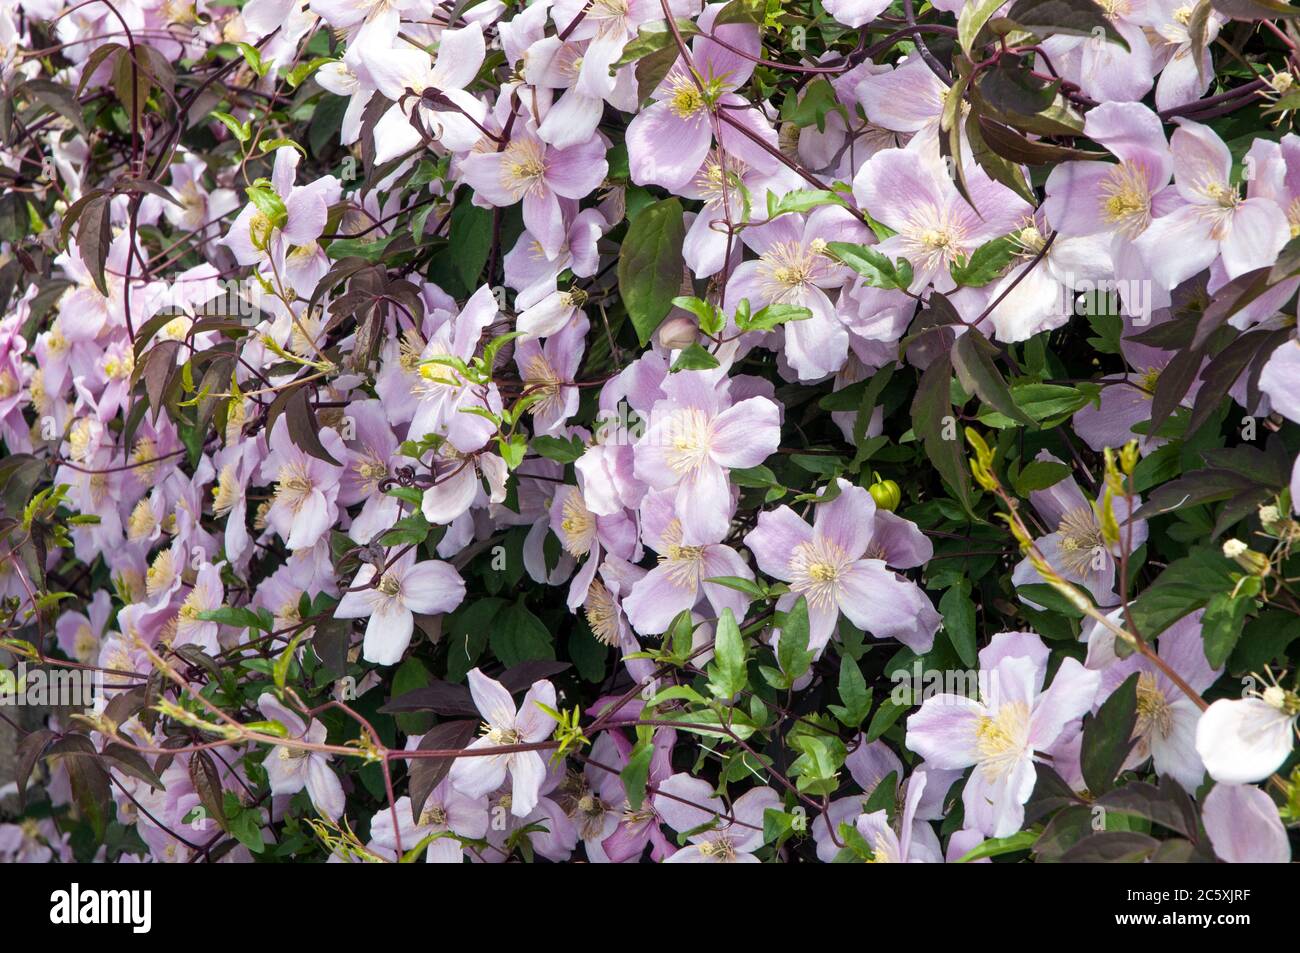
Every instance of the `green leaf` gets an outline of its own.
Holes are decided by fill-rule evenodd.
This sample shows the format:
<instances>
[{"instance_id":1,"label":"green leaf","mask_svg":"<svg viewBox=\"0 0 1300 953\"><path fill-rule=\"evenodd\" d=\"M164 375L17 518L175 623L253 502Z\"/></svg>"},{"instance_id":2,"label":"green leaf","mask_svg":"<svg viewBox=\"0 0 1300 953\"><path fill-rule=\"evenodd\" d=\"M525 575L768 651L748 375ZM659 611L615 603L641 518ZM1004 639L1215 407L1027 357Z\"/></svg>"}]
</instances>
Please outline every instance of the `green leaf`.
<instances>
[{"instance_id":1,"label":"green leaf","mask_svg":"<svg viewBox=\"0 0 1300 953\"><path fill-rule=\"evenodd\" d=\"M414 656L408 656L397 669L394 675L390 696L397 698L428 685L432 682L433 676L421 660ZM433 726L433 716L426 712L407 712L394 715L398 728L404 733L414 735L422 735Z\"/></svg>"},{"instance_id":2,"label":"green leaf","mask_svg":"<svg viewBox=\"0 0 1300 953\"><path fill-rule=\"evenodd\" d=\"M959 286L978 287L987 285L999 276L1015 256L1018 247L1009 239L1004 237L989 242L981 246L962 263L954 263L950 269L953 279Z\"/></svg>"},{"instance_id":3,"label":"green leaf","mask_svg":"<svg viewBox=\"0 0 1300 953\"><path fill-rule=\"evenodd\" d=\"M638 28L637 35L625 44L619 60L613 64L615 68L626 66L652 54L672 50L674 60L677 54L676 41L673 33L666 22L661 19L644 24ZM675 22L678 32L684 39L699 33L699 29L693 21L685 18L677 18Z\"/></svg>"},{"instance_id":4,"label":"green leaf","mask_svg":"<svg viewBox=\"0 0 1300 953\"><path fill-rule=\"evenodd\" d=\"M1217 593L1207 602L1202 619L1202 635L1206 659L1212 667L1217 669L1223 667L1236 646L1242 633L1247 613L1254 607L1255 600L1252 596Z\"/></svg>"},{"instance_id":5,"label":"green leaf","mask_svg":"<svg viewBox=\"0 0 1300 953\"><path fill-rule=\"evenodd\" d=\"M867 686L858 664L848 654L841 655L838 689L842 705L831 705L827 708L842 724L851 729L857 729L870 712L873 691Z\"/></svg>"},{"instance_id":6,"label":"green leaf","mask_svg":"<svg viewBox=\"0 0 1300 953\"><path fill-rule=\"evenodd\" d=\"M767 216L769 220L788 213L803 213L828 204L845 205L843 197L829 190L798 190L789 192L777 199L774 193L768 192ZM796 126L801 124L796 121ZM806 96L804 102L808 101Z\"/></svg>"},{"instance_id":7,"label":"green leaf","mask_svg":"<svg viewBox=\"0 0 1300 953\"><path fill-rule=\"evenodd\" d=\"M725 325L725 317L719 308L694 296L679 296L672 299L672 304L695 315L698 319L701 330L710 335L717 335Z\"/></svg>"},{"instance_id":8,"label":"green leaf","mask_svg":"<svg viewBox=\"0 0 1300 953\"><path fill-rule=\"evenodd\" d=\"M777 650L777 658L782 671L792 682L807 672L811 665L815 653L808 649L810 634L807 601L805 597L801 595L796 602L787 612L781 626Z\"/></svg>"},{"instance_id":9,"label":"green leaf","mask_svg":"<svg viewBox=\"0 0 1300 953\"><path fill-rule=\"evenodd\" d=\"M827 114L844 108L839 103L835 89L824 77L817 77L804 85L797 96L792 92L784 102L781 112L781 119L800 128L816 126L819 132L825 132ZM777 217L769 211L769 218ZM792 191L791 195L801 194ZM830 195L834 193L822 193Z\"/></svg>"},{"instance_id":10,"label":"green leaf","mask_svg":"<svg viewBox=\"0 0 1300 953\"><path fill-rule=\"evenodd\" d=\"M260 51L255 47L245 42L236 42L236 46L240 51L246 63L259 78L265 76L269 66L264 63Z\"/></svg>"},{"instance_id":11,"label":"green leaf","mask_svg":"<svg viewBox=\"0 0 1300 953\"><path fill-rule=\"evenodd\" d=\"M489 637L492 650L503 665L511 667L527 661L540 659L553 660L555 656L552 636L546 626L520 600L501 610L493 622Z\"/></svg>"},{"instance_id":12,"label":"green leaf","mask_svg":"<svg viewBox=\"0 0 1300 953\"><path fill-rule=\"evenodd\" d=\"M582 620L571 629L567 640L568 656L581 677L590 683L599 683L606 677L609 647L597 639L586 622Z\"/></svg>"},{"instance_id":13,"label":"green leaf","mask_svg":"<svg viewBox=\"0 0 1300 953\"><path fill-rule=\"evenodd\" d=\"M986 840L959 858L958 863L966 863L987 858L1028 850L1032 847L1037 840L1041 832L1033 830L1019 832L1003 838L994 838Z\"/></svg>"},{"instance_id":14,"label":"green leaf","mask_svg":"<svg viewBox=\"0 0 1300 953\"><path fill-rule=\"evenodd\" d=\"M682 206L678 199L671 198L657 202L641 211L631 223L621 248L617 267L619 290L641 345L645 346L668 313L681 287L683 270L682 247L685 235Z\"/></svg>"},{"instance_id":15,"label":"green leaf","mask_svg":"<svg viewBox=\"0 0 1300 953\"><path fill-rule=\"evenodd\" d=\"M265 620L252 610L241 607L222 606L211 610L200 611L197 616L199 620L215 622L239 628L250 628L268 631L272 631L266 624Z\"/></svg>"},{"instance_id":16,"label":"green leaf","mask_svg":"<svg viewBox=\"0 0 1300 953\"><path fill-rule=\"evenodd\" d=\"M710 689L717 698L724 700L730 699L745 687L747 682L746 651L745 644L731 609L725 608L716 626L714 644L714 658L708 669Z\"/></svg>"},{"instance_id":17,"label":"green leaf","mask_svg":"<svg viewBox=\"0 0 1300 953\"><path fill-rule=\"evenodd\" d=\"M649 739L639 742L634 748L620 774L626 792L629 811L639 811L645 799L648 772L654 753L653 743Z\"/></svg>"},{"instance_id":18,"label":"green leaf","mask_svg":"<svg viewBox=\"0 0 1300 953\"><path fill-rule=\"evenodd\" d=\"M325 250L327 257L336 260L355 257L360 258L368 262L378 262L383 258L388 246L398 235L395 234L376 239L361 239L343 238L331 240Z\"/></svg>"},{"instance_id":19,"label":"green leaf","mask_svg":"<svg viewBox=\"0 0 1300 953\"><path fill-rule=\"evenodd\" d=\"M1140 635L1149 641L1174 622L1207 604L1217 594L1230 592L1235 584L1234 573L1236 565L1215 548L1197 547L1186 556L1171 563L1151 585L1139 595L1130 607L1130 619Z\"/></svg>"},{"instance_id":20,"label":"green leaf","mask_svg":"<svg viewBox=\"0 0 1300 953\"><path fill-rule=\"evenodd\" d=\"M254 185L246 188L246 193L251 201L266 218L274 229L281 227L287 221L287 210L283 200L269 185Z\"/></svg>"},{"instance_id":21,"label":"green leaf","mask_svg":"<svg viewBox=\"0 0 1300 953\"><path fill-rule=\"evenodd\" d=\"M498 450L510 470L517 469L522 463L526 455L528 447L527 436L521 432L516 432L508 438L502 437L497 438Z\"/></svg>"},{"instance_id":22,"label":"green leaf","mask_svg":"<svg viewBox=\"0 0 1300 953\"><path fill-rule=\"evenodd\" d=\"M699 344L692 344L681 351L671 367L669 372L676 372L684 370L708 370L720 366L716 357Z\"/></svg>"},{"instance_id":23,"label":"green leaf","mask_svg":"<svg viewBox=\"0 0 1300 953\"><path fill-rule=\"evenodd\" d=\"M493 212L474 205L466 195L457 201L451 213L449 229L450 246L454 251L451 261L453 270L467 290L476 290L479 284L479 278L490 256L493 238Z\"/></svg>"},{"instance_id":24,"label":"green leaf","mask_svg":"<svg viewBox=\"0 0 1300 953\"><path fill-rule=\"evenodd\" d=\"M211 115L225 126L235 137L238 142L243 143L251 139L251 124L247 122L241 123L231 114L220 111L214 111Z\"/></svg>"},{"instance_id":25,"label":"green leaf","mask_svg":"<svg viewBox=\"0 0 1300 953\"><path fill-rule=\"evenodd\" d=\"M872 246L838 242L830 242L826 248L832 255L862 276L870 286L886 289L908 289L912 276L910 266L904 271L885 255Z\"/></svg>"},{"instance_id":26,"label":"green leaf","mask_svg":"<svg viewBox=\"0 0 1300 953\"><path fill-rule=\"evenodd\" d=\"M1089 394L1077 387L1037 383L1025 383L1010 386L1010 393L1015 405L1035 423L1044 425L1056 418L1064 418L1087 405L1091 399ZM1020 422L995 409L986 407L981 409L978 415L980 421L989 426L1003 429L1016 426Z\"/></svg>"},{"instance_id":27,"label":"green leaf","mask_svg":"<svg viewBox=\"0 0 1300 953\"><path fill-rule=\"evenodd\" d=\"M712 577L702 580L705 582L724 586L747 594L756 599L766 598L767 594L766 590L754 581L743 577L724 576L720 577Z\"/></svg>"},{"instance_id":28,"label":"green leaf","mask_svg":"<svg viewBox=\"0 0 1300 953\"><path fill-rule=\"evenodd\" d=\"M1045 489L1054 485L1069 476L1071 469L1065 464L1057 461L1035 460L1024 466L1014 480L1014 487L1018 495L1026 497L1032 492Z\"/></svg>"},{"instance_id":29,"label":"green leaf","mask_svg":"<svg viewBox=\"0 0 1300 953\"><path fill-rule=\"evenodd\" d=\"M566 439L545 435L534 436L531 442L532 449L543 457L565 464L577 461L585 451L585 447L580 439L576 437Z\"/></svg>"},{"instance_id":30,"label":"green leaf","mask_svg":"<svg viewBox=\"0 0 1300 953\"><path fill-rule=\"evenodd\" d=\"M761 309L744 320L738 318L737 325L741 331L763 331L770 330L785 323L807 319L812 316L811 310L805 307L785 304L771 304Z\"/></svg>"},{"instance_id":31,"label":"green leaf","mask_svg":"<svg viewBox=\"0 0 1300 953\"><path fill-rule=\"evenodd\" d=\"M978 0L965 4L958 18L958 39L962 50L969 54L975 54L975 42L981 31L996 12L1005 4L1006 0Z\"/></svg>"},{"instance_id":32,"label":"green leaf","mask_svg":"<svg viewBox=\"0 0 1300 953\"><path fill-rule=\"evenodd\" d=\"M901 715L911 707L909 704L900 704L887 697L881 703L871 721L865 736L868 743L879 739L898 719Z\"/></svg>"},{"instance_id":33,"label":"green leaf","mask_svg":"<svg viewBox=\"0 0 1300 953\"><path fill-rule=\"evenodd\" d=\"M974 668L977 663L976 622L976 608L970 597L970 582L963 578L960 583L949 588L940 599L939 608L944 620L944 628L952 644L963 664L969 668Z\"/></svg>"},{"instance_id":34,"label":"green leaf","mask_svg":"<svg viewBox=\"0 0 1300 953\"><path fill-rule=\"evenodd\" d=\"M266 846L262 834L262 820L260 812L254 808L241 808L228 819L227 826L229 833L253 853L260 853L264 851Z\"/></svg>"}]
</instances>

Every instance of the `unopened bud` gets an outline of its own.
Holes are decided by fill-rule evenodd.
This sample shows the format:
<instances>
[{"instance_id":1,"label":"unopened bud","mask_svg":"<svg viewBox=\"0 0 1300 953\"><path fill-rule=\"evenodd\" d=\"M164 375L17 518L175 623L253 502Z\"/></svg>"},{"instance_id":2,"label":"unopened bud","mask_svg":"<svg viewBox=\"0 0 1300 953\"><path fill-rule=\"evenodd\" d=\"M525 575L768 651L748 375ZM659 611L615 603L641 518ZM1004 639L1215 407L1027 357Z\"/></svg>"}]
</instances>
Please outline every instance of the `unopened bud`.
<instances>
[{"instance_id":1,"label":"unopened bud","mask_svg":"<svg viewBox=\"0 0 1300 953\"><path fill-rule=\"evenodd\" d=\"M659 342L664 348L671 350L681 350L697 342L698 334L698 326L694 318L682 315L667 319L659 328L657 334Z\"/></svg>"},{"instance_id":2,"label":"unopened bud","mask_svg":"<svg viewBox=\"0 0 1300 953\"><path fill-rule=\"evenodd\" d=\"M883 480L877 474L875 482L869 487L869 491L878 508L890 511L895 510L901 502L902 495L900 486L893 480Z\"/></svg>"}]
</instances>

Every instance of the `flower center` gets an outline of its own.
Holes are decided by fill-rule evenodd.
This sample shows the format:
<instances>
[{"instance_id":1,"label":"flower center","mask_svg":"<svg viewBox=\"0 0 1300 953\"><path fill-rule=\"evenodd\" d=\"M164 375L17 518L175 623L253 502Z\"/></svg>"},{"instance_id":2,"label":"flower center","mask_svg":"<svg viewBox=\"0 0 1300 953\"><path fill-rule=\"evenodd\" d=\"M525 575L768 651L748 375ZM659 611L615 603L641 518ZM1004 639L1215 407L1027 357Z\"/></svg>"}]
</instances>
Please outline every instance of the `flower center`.
<instances>
[{"instance_id":1,"label":"flower center","mask_svg":"<svg viewBox=\"0 0 1300 953\"><path fill-rule=\"evenodd\" d=\"M603 644L610 646L616 645L618 640L618 610L611 593L605 585L598 580L593 580L588 592L588 596L584 606L585 615L589 626L596 639Z\"/></svg>"},{"instance_id":2,"label":"flower center","mask_svg":"<svg viewBox=\"0 0 1300 953\"><path fill-rule=\"evenodd\" d=\"M1138 712L1137 735L1157 733L1162 738L1167 738L1172 730L1173 712L1164 692L1159 688L1154 674L1150 672L1142 672L1139 676L1137 688L1137 708Z\"/></svg>"},{"instance_id":3,"label":"flower center","mask_svg":"<svg viewBox=\"0 0 1300 953\"><path fill-rule=\"evenodd\" d=\"M152 598L169 589L175 576L174 558L171 550L167 549L160 552L148 569L145 576L145 585L147 595Z\"/></svg>"},{"instance_id":4,"label":"flower center","mask_svg":"<svg viewBox=\"0 0 1300 953\"><path fill-rule=\"evenodd\" d=\"M221 468L217 484L212 490L214 515L223 516L232 509L238 498L238 483L234 464L228 463Z\"/></svg>"},{"instance_id":5,"label":"flower center","mask_svg":"<svg viewBox=\"0 0 1300 953\"><path fill-rule=\"evenodd\" d=\"M277 485L274 495L275 503L283 505L296 514L310 498L313 488L313 484L305 466L299 462L284 465L279 472Z\"/></svg>"},{"instance_id":6,"label":"flower center","mask_svg":"<svg viewBox=\"0 0 1300 953\"><path fill-rule=\"evenodd\" d=\"M388 467L372 452L370 456L358 460L355 466L358 476L372 491L376 489L379 482L388 476Z\"/></svg>"},{"instance_id":7,"label":"flower center","mask_svg":"<svg viewBox=\"0 0 1300 953\"><path fill-rule=\"evenodd\" d=\"M1091 509L1087 507L1080 507L1064 513L1057 531L1061 534L1059 549L1065 569L1076 576L1086 575L1102 548L1101 530Z\"/></svg>"},{"instance_id":8,"label":"flower center","mask_svg":"<svg viewBox=\"0 0 1300 953\"><path fill-rule=\"evenodd\" d=\"M511 727L495 727L484 724L483 733L492 743L500 745L513 745L521 743L521 735L517 730Z\"/></svg>"},{"instance_id":9,"label":"flower center","mask_svg":"<svg viewBox=\"0 0 1300 953\"><path fill-rule=\"evenodd\" d=\"M715 840L705 841L698 845L700 853L705 857L721 862L734 862L736 858L736 851L730 838L723 837Z\"/></svg>"},{"instance_id":10,"label":"flower center","mask_svg":"<svg viewBox=\"0 0 1300 953\"><path fill-rule=\"evenodd\" d=\"M667 100L670 109L681 119L690 119L706 108L706 100L704 95L691 77L680 72L673 78Z\"/></svg>"},{"instance_id":11,"label":"flower center","mask_svg":"<svg viewBox=\"0 0 1300 953\"><path fill-rule=\"evenodd\" d=\"M502 185L518 199L529 193L537 194L544 188L543 177L546 170L543 146L538 141L523 139L513 141L507 149L501 167Z\"/></svg>"},{"instance_id":12,"label":"flower center","mask_svg":"<svg viewBox=\"0 0 1300 953\"><path fill-rule=\"evenodd\" d=\"M157 526L157 521L154 512L147 499L140 499L132 510L127 525L127 535L129 540L136 541L149 537Z\"/></svg>"},{"instance_id":13,"label":"flower center","mask_svg":"<svg viewBox=\"0 0 1300 953\"><path fill-rule=\"evenodd\" d=\"M669 430L668 465L676 473L684 477L692 474L708 459L711 434L711 419L699 408L688 408L674 413Z\"/></svg>"},{"instance_id":14,"label":"flower center","mask_svg":"<svg viewBox=\"0 0 1300 953\"><path fill-rule=\"evenodd\" d=\"M994 716L981 716L976 727L976 746L983 761L997 763L1017 759L1024 750L1028 742L1029 710L1025 702L1018 701L1002 704Z\"/></svg>"},{"instance_id":15,"label":"flower center","mask_svg":"<svg viewBox=\"0 0 1300 953\"><path fill-rule=\"evenodd\" d=\"M825 538L814 538L795 547L790 563L791 580L790 587L793 592L805 595L810 607L826 609L835 605L839 580L852 563L847 554L837 543Z\"/></svg>"},{"instance_id":16,"label":"flower center","mask_svg":"<svg viewBox=\"0 0 1300 953\"><path fill-rule=\"evenodd\" d=\"M806 246L796 241L781 242L774 245L760 257L760 276L764 292L771 299L777 301L783 300L795 293L813 285L815 281L825 270L825 242L819 239Z\"/></svg>"},{"instance_id":17,"label":"flower center","mask_svg":"<svg viewBox=\"0 0 1300 953\"><path fill-rule=\"evenodd\" d=\"M427 806L422 812L419 818L418 825L422 827L442 827L446 825L447 821L447 815L445 810L439 806Z\"/></svg>"},{"instance_id":18,"label":"flower center","mask_svg":"<svg viewBox=\"0 0 1300 953\"><path fill-rule=\"evenodd\" d=\"M1147 228L1151 219L1151 199L1146 171L1142 165L1130 162L1123 162L1114 167L1101 184L1103 218L1128 238L1135 238Z\"/></svg>"},{"instance_id":19,"label":"flower center","mask_svg":"<svg viewBox=\"0 0 1300 953\"><path fill-rule=\"evenodd\" d=\"M565 497L561 510L562 545L572 556L579 557L586 555L590 550L596 534L596 518L585 504L585 500L579 491L574 490Z\"/></svg>"}]
</instances>

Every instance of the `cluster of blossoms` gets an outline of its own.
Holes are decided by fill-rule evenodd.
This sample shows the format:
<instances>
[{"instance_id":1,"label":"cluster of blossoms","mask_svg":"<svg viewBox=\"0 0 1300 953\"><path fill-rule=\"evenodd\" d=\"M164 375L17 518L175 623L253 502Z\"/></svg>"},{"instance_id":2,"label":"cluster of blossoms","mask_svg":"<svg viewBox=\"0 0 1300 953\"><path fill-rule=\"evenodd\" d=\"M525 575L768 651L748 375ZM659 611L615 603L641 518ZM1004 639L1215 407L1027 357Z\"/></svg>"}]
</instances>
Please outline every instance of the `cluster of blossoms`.
<instances>
[{"instance_id":1,"label":"cluster of blossoms","mask_svg":"<svg viewBox=\"0 0 1300 953\"><path fill-rule=\"evenodd\" d=\"M940 0L918 11L911 0L470 0L23 1L0 8L0 648L12 662L93 680L89 707L3 721L22 735L18 777L1 809L0 859L204 860L721 862L1126 859L1288 861L1300 811L1295 643L1300 499L1300 244L1300 137L1288 131L1300 34L1253 2Z\"/></svg>"}]
</instances>

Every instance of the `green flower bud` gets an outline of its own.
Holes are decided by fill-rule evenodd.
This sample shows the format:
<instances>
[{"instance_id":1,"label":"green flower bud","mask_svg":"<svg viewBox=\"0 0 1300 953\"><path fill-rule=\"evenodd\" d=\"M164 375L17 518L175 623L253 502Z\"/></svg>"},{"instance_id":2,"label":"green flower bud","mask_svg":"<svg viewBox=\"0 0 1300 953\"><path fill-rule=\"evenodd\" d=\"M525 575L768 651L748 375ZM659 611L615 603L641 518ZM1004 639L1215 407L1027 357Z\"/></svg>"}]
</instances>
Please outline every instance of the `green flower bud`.
<instances>
[{"instance_id":1,"label":"green flower bud","mask_svg":"<svg viewBox=\"0 0 1300 953\"><path fill-rule=\"evenodd\" d=\"M901 502L902 498L901 488L894 480L884 480L877 474L874 484L869 487L869 491L878 508L890 511L895 510Z\"/></svg>"}]
</instances>

